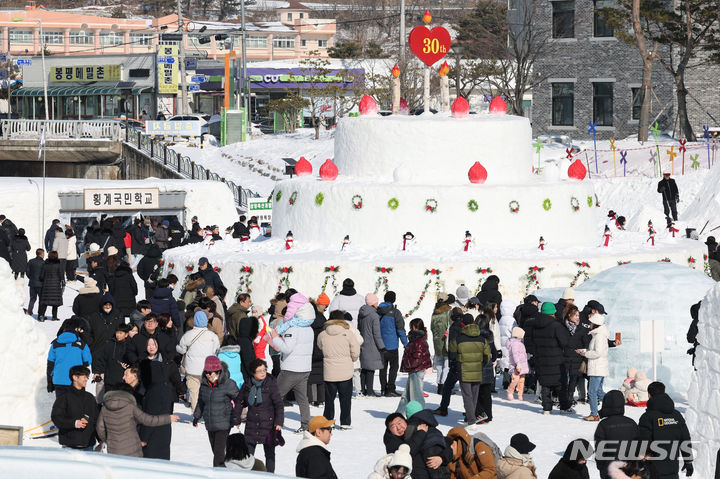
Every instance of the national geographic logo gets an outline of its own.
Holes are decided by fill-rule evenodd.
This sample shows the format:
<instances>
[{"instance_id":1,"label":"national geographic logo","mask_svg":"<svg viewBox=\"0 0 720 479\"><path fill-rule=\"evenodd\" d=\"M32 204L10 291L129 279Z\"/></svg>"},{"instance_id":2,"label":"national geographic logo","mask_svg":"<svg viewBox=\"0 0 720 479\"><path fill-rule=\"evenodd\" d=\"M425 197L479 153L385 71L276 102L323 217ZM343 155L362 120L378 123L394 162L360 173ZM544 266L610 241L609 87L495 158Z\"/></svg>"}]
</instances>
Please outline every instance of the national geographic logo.
<instances>
[{"instance_id":1,"label":"national geographic logo","mask_svg":"<svg viewBox=\"0 0 720 479\"><path fill-rule=\"evenodd\" d=\"M678 423L676 419L672 418L664 418L660 417L659 419L658 417L658 426L661 427L674 425L678 425Z\"/></svg>"}]
</instances>

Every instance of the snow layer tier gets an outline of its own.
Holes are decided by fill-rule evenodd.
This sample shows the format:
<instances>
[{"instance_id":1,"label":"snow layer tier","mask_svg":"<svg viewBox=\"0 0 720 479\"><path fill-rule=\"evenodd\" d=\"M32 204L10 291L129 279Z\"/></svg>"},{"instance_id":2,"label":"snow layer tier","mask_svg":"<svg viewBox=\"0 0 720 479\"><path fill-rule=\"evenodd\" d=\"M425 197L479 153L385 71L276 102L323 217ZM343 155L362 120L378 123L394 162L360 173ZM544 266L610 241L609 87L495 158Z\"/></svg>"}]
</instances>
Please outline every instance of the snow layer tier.
<instances>
[{"instance_id":1,"label":"snow layer tier","mask_svg":"<svg viewBox=\"0 0 720 479\"><path fill-rule=\"evenodd\" d=\"M600 242L596 216L599 212L592 184L588 182L561 181L545 183L538 181L522 186L457 185L452 187L393 183L356 182L349 179L327 182L309 177L280 181L275 190L273 217L273 236L284 237L288 231L293 231L295 242L314 243L321 247L335 249L348 234L354 247L366 249L381 248L389 251L397 250L405 233L412 232L418 245L445 249L455 244L459 250L465 237L465 231L470 231L477 247L537 247L540 236L555 247L570 245L594 246Z\"/></svg>"},{"instance_id":2,"label":"snow layer tier","mask_svg":"<svg viewBox=\"0 0 720 479\"><path fill-rule=\"evenodd\" d=\"M396 115L384 117L372 116L349 117L340 119L335 136L335 161L341 174L382 181L392 181L395 169L401 167L409 172L408 182L419 184L468 184L468 171L476 161L481 163L488 172L486 185L524 184L530 179L532 171L531 129L528 118L515 116L487 115L474 115L461 119L454 118L441 114L416 116Z\"/></svg>"}]
</instances>

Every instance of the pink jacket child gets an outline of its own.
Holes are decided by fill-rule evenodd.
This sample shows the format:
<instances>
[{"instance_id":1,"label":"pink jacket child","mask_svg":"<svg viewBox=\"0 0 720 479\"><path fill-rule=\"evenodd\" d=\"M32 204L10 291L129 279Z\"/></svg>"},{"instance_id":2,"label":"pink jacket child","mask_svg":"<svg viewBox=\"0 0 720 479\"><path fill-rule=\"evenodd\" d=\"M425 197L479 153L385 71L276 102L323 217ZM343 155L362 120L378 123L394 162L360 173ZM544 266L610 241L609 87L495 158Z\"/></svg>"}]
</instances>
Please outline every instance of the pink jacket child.
<instances>
[{"instance_id":1,"label":"pink jacket child","mask_svg":"<svg viewBox=\"0 0 720 479\"><path fill-rule=\"evenodd\" d=\"M522 328L516 327L512 329L512 337L507 340L506 347L508 351L510 370L516 370L521 375L530 373L529 372L526 349L523 342L525 332Z\"/></svg>"}]
</instances>

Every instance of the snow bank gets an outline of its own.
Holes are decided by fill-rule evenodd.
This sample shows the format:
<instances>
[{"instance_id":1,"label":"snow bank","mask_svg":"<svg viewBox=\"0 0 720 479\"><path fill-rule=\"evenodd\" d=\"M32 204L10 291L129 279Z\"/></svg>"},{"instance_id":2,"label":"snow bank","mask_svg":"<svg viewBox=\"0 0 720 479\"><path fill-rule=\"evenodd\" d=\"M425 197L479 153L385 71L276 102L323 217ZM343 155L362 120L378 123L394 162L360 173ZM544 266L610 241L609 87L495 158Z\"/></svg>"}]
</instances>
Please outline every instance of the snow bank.
<instances>
[{"instance_id":1,"label":"snow bank","mask_svg":"<svg viewBox=\"0 0 720 479\"><path fill-rule=\"evenodd\" d=\"M591 299L597 300L605 307L607 314L607 325L612 338L615 332L621 332L623 345L609 350L610 376L605 379L605 390L618 388L626 376L627 367L633 366L648 373L648 377L652 376L652 353L640 353L640 320L659 319L664 321L665 341L664 349L657 356L657 380L665 383L669 393L676 397L685 398L690 381L691 357L685 353L689 347L685 337L690 323L690 306L698 301L716 283L704 274L700 268L696 270L683 266L662 262L652 263L634 263L617 266L602 272L576 288L576 304L581 308ZM550 297L541 290L537 297L557 301L558 291ZM713 344L720 344L720 334ZM720 360L717 367L720 372Z\"/></svg>"},{"instance_id":2,"label":"snow bank","mask_svg":"<svg viewBox=\"0 0 720 479\"><path fill-rule=\"evenodd\" d=\"M702 301L699 316L696 357L695 364L696 371L692 373L692 377L688 393L689 405L687 416L688 426L691 432L691 437L695 443L697 457L694 462L695 466L696 476L706 478L713 477L717 452L720 448L720 402L718 398L718 384L720 384L720 283L708 291Z\"/></svg>"},{"instance_id":3,"label":"snow bank","mask_svg":"<svg viewBox=\"0 0 720 479\"><path fill-rule=\"evenodd\" d=\"M31 316L24 315L22 302L23 292L18 290L8 263L0 258L0 316L3 322L3 332L0 336L0 398L0 424L7 425L22 426L27 429L48 421L54 397L46 392L46 362L49 345L46 337Z\"/></svg>"}]
</instances>

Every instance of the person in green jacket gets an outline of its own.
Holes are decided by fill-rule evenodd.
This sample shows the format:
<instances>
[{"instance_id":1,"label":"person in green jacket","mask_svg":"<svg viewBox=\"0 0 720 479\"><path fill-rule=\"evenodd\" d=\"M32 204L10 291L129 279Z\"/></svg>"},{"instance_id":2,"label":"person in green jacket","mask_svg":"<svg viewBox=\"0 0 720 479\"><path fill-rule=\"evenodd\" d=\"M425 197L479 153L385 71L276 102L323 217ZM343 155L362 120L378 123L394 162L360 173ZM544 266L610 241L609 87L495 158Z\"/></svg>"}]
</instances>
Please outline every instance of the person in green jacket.
<instances>
[{"instance_id":1,"label":"person in green jacket","mask_svg":"<svg viewBox=\"0 0 720 479\"><path fill-rule=\"evenodd\" d=\"M464 314L461 320L461 328L460 333L457 337L452 339L449 345L449 359L458 361L460 368L460 381L467 426L474 426L478 420L475 414L476 405L482 380L482 368L490 361L491 353L489 345L486 339L480 335L480 328L475 322L473 316L469 314Z\"/></svg>"},{"instance_id":2,"label":"person in green jacket","mask_svg":"<svg viewBox=\"0 0 720 479\"><path fill-rule=\"evenodd\" d=\"M438 395L442 393L442 388L449 371L448 348L448 332L451 322L450 313L452 309L451 303L448 302L448 297L445 293L440 293L431 318L430 327L433 338L433 366L436 372L437 388Z\"/></svg>"}]
</instances>

